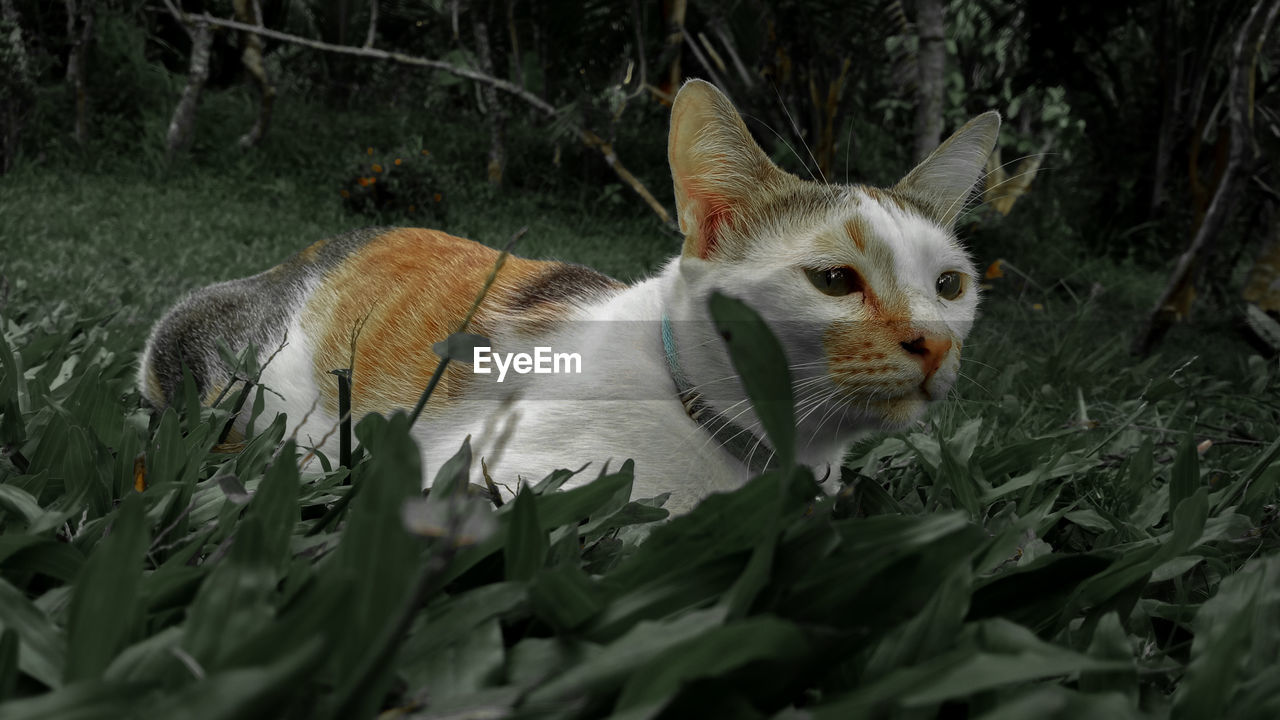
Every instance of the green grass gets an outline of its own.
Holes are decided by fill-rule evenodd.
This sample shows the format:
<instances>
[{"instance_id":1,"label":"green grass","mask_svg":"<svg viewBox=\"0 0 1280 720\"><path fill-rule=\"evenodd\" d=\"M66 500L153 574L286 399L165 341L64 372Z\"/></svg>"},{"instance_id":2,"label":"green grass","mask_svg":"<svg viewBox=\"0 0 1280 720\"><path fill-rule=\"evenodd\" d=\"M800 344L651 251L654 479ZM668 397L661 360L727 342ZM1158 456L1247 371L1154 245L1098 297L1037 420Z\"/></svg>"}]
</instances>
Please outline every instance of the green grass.
<instances>
[{"instance_id":1,"label":"green grass","mask_svg":"<svg viewBox=\"0 0 1280 720\"><path fill-rule=\"evenodd\" d=\"M10 286L0 317L0 701L0 717L372 717L382 708L401 708L407 718L486 710L498 717L1274 717L1280 690L1280 559L1275 517L1280 468L1280 368L1243 348L1225 328L1180 328L1150 361L1127 355L1132 322L1159 289L1160 274L1088 258L1070 244L1019 241L1018 219L981 218L972 236L983 264L1002 256L1035 279L994 279L968 346L958 396L918 430L864 440L851 455L841 496L811 504L804 474L771 473L664 526L657 501L631 498L629 465L585 487L561 493L556 475L496 511L454 489L480 477L466 448L440 474L429 499L418 497L418 461L402 417L368 419L356 429L364 451L350 471L321 462L299 470L282 425L261 417L256 436L235 454L211 452L234 397L212 410L186 400L156 419L139 409L133 360L152 321L183 291L263 269L314 240L371 221L342 213L336 189L367 146L391 151L409 127L399 120L338 113L282 116L273 146L262 153L226 156L248 105L214 94L207 132L190 161L165 173L149 156L71 156L53 145L46 164L30 162L0 180L0 271ZM534 143L521 161L524 179L500 195L473 181L460 129L433 144L458 184L444 229L496 245L527 224L521 254L582 262L628 280L653 270L678 247L645 213L588 183L552 178ZM781 375L768 367L750 377L767 397ZM137 457L145 457L146 492L134 492Z\"/></svg>"}]
</instances>

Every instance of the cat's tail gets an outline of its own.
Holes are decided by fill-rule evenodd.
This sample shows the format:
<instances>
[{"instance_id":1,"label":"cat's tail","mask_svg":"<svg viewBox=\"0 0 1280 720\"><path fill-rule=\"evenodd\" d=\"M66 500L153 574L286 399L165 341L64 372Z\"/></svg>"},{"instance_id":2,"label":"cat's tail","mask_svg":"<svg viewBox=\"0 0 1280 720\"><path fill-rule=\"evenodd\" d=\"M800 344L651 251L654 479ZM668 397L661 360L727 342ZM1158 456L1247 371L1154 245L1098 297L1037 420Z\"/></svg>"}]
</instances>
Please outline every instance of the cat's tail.
<instances>
[{"instance_id":1,"label":"cat's tail","mask_svg":"<svg viewBox=\"0 0 1280 720\"><path fill-rule=\"evenodd\" d=\"M138 388L147 405L157 410L165 409L182 391L185 372L190 374L201 402L207 404L233 380L234 369L227 364L226 352L236 357L252 346L260 353L269 352L279 343L284 333L292 303L279 301L284 297L264 297L256 277L216 284L196 291L171 308L153 327L139 362Z\"/></svg>"},{"instance_id":2,"label":"cat's tail","mask_svg":"<svg viewBox=\"0 0 1280 720\"><path fill-rule=\"evenodd\" d=\"M256 348L259 363L283 346L290 323L320 276L340 264L347 256L389 231L385 228L366 228L317 242L275 267L250 277L218 283L193 292L170 309L153 328L139 363L138 387L146 403L159 410L168 406L182 389L184 368L194 379L201 401L207 404L217 397L239 370L227 365L230 357L238 357L251 347Z\"/></svg>"}]
</instances>

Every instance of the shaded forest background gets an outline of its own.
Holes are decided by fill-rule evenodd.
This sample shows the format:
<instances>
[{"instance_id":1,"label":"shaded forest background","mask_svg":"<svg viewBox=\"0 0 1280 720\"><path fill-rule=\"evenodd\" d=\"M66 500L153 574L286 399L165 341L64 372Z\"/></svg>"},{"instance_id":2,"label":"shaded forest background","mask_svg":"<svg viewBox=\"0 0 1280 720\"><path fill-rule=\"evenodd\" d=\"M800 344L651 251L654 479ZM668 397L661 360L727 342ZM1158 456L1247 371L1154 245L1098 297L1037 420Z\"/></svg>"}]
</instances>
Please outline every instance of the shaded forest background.
<instances>
[{"instance_id":1,"label":"shaded forest background","mask_svg":"<svg viewBox=\"0 0 1280 720\"><path fill-rule=\"evenodd\" d=\"M1144 326L1134 326L1133 350L1144 353L1178 320L1197 318L1239 324L1261 350L1280 344L1280 280L1278 44L1267 40L1277 2L956 0L572 2L556 1L227 0L183 3L155 0L1 0L0 5L0 171L24 165L91 172L131 165L161 182L192 168L220 168L256 153L268 157L276 171L325 188L353 211L386 220L446 224L445 210L458 188L483 182L508 195L529 191L574 194L590 206L671 224L664 147L666 110L683 77L706 77L728 92L779 164L805 177L888 183L966 118L993 107L1007 119L979 211L969 217L971 244L998 251L1012 270L1033 270L1046 248L1057 248L1059 266L1074 253L1171 273ZM388 128L374 158L373 141L342 129L354 112ZM1088 295L1092 279L1063 272L1038 278ZM271 128L301 115L313 124L306 143ZM441 145L466 149L441 157Z\"/></svg>"}]
</instances>

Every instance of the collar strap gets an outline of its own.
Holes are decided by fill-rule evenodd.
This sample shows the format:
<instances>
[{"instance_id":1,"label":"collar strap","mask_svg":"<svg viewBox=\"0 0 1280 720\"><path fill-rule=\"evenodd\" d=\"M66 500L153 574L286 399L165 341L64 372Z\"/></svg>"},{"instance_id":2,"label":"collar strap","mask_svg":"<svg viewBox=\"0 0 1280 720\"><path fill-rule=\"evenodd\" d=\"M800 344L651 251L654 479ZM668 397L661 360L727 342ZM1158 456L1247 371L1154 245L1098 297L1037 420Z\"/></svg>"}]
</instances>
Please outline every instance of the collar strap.
<instances>
[{"instance_id":1,"label":"collar strap","mask_svg":"<svg viewBox=\"0 0 1280 720\"><path fill-rule=\"evenodd\" d=\"M772 448L744 427L723 416L708 404L689 381L680 364L675 337L669 317L664 313L661 323L661 334L667 367L677 391L678 396L688 416L711 436L712 441L748 468L750 475L755 476L765 471L773 454Z\"/></svg>"}]
</instances>

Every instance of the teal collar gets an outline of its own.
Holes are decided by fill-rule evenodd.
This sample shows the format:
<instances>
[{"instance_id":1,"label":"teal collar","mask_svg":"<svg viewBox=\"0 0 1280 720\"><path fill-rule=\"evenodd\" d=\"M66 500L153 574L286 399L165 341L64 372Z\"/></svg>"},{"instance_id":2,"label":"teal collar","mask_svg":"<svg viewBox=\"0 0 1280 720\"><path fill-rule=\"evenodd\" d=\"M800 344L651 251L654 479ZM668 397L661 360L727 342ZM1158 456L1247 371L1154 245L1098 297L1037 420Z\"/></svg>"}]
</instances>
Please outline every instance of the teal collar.
<instances>
[{"instance_id":1,"label":"teal collar","mask_svg":"<svg viewBox=\"0 0 1280 720\"><path fill-rule=\"evenodd\" d=\"M677 391L678 396L688 416L711 436L712 441L748 468L750 475L755 476L766 470L774 453L771 448L746 428L731 421L708 405L686 376L679 362L678 350L671 322L664 312L661 323L661 334L667 367Z\"/></svg>"}]
</instances>

